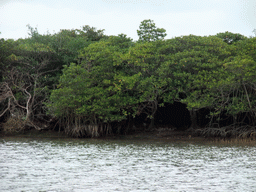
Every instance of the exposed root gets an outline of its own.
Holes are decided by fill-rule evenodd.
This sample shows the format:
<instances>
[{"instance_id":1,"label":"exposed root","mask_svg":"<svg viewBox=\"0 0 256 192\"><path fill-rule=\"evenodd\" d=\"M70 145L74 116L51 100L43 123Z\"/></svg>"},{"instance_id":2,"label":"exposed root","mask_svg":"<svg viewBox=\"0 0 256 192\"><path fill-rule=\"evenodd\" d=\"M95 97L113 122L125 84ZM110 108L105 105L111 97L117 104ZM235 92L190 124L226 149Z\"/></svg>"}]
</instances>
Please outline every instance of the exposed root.
<instances>
[{"instance_id":1,"label":"exposed root","mask_svg":"<svg viewBox=\"0 0 256 192\"><path fill-rule=\"evenodd\" d=\"M2 124L2 128L4 133L17 133L24 132L31 129L35 129L39 131L43 129L45 129L45 127L40 127L31 121L27 120L25 120L18 118L9 118L6 122Z\"/></svg>"},{"instance_id":2,"label":"exposed root","mask_svg":"<svg viewBox=\"0 0 256 192\"><path fill-rule=\"evenodd\" d=\"M6 133L16 133L14 132L18 133L26 130L26 122L20 119L12 118L10 118L6 121L8 122L3 123L3 132Z\"/></svg>"},{"instance_id":3,"label":"exposed root","mask_svg":"<svg viewBox=\"0 0 256 192\"><path fill-rule=\"evenodd\" d=\"M113 133L112 132L111 126L108 124L101 124L97 125L87 125L73 126L69 126L65 127L65 132L69 135L73 137L98 137L106 135Z\"/></svg>"},{"instance_id":4,"label":"exposed root","mask_svg":"<svg viewBox=\"0 0 256 192\"><path fill-rule=\"evenodd\" d=\"M240 126L238 127L234 126L230 126L218 128L210 128L198 129L193 132L199 136L210 137L229 138L236 138L247 139L245 138L255 139L256 141L256 127L248 126L250 125L246 125L244 126Z\"/></svg>"}]
</instances>

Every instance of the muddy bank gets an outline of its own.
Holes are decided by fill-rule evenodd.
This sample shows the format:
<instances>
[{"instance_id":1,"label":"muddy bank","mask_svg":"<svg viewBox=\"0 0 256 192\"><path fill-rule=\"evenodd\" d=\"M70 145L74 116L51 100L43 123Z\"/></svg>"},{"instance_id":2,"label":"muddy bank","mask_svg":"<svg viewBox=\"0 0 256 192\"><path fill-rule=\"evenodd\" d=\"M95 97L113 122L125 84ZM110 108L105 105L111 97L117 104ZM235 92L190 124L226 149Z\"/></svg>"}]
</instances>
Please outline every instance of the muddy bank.
<instances>
[{"instance_id":1,"label":"muddy bank","mask_svg":"<svg viewBox=\"0 0 256 192\"><path fill-rule=\"evenodd\" d=\"M185 131L179 131L174 128L156 128L149 131L140 131L134 132L127 134L122 135L114 134L110 134L106 136L97 138L100 139L138 139L142 140L169 141L199 142L207 142L230 143L256 143L256 133L254 129L249 131L245 131L242 133L235 136L231 136L223 135L225 130L218 129L214 128L193 129L191 128ZM57 131L46 129L39 130L33 129L28 130L24 130L20 132L4 133L2 130L0 133L0 137L21 137L42 138L73 138L69 136L63 131ZM82 139L87 139L85 138L79 138Z\"/></svg>"},{"instance_id":2,"label":"muddy bank","mask_svg":"<svg viewBox=\"0 0 256 192\"><path fill-rule=\"evenodd\" d=\"M68 138L70 137L63 132L59 132L51 130L46 129L42 130L31 129L29 130L18 132L8 132L6 133L2 131L0 133L0 137L32 137L49 138Z\"/></svg>"}]
</instances>

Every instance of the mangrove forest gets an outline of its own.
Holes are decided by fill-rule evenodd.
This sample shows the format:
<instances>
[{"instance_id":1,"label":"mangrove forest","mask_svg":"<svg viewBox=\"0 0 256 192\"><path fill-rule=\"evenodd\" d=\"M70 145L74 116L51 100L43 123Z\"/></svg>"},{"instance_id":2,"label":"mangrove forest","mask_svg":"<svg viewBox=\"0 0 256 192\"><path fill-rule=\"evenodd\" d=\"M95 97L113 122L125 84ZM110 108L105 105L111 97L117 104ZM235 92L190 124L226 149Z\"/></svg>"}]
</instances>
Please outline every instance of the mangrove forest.
<instances>
[{"instance_id":1,"label":"mangrove forest","mask_svg":"<svg viewBox=\"0 0 256 192\"><path fill-rule=\"evenodd\" d=\"M189 131L200 136L231 137L256 137L256 37L247 37L237 33L223 32L209 36L199 36L191 35L164 39L166 32L164 28L157 28L153 20L143 20L137 31L139 38L137 42L123 34L115 36L108 36L104 34L104 30L85 25L80 29L62 30L53 34L40 34L37 29L28 25L29 37L16 40L10 39L0 39L0 128L2 133L20 132L33 129L62 131L73 137L99 137L116 134L120 135L140 131L148 131L158 128L167 128L185 132Z\"/></svg>"}]
</instances>

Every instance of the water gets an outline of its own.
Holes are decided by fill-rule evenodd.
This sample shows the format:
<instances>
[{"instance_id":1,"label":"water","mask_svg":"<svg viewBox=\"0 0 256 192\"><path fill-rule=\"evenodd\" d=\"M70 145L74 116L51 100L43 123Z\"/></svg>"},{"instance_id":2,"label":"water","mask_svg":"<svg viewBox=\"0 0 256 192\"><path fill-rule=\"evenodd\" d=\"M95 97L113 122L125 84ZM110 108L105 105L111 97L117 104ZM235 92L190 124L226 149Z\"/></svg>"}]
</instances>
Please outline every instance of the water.
<instances>
[{"instance_id":1,"label":"water","mask_svg":"<svg viewBox=\"0 0 256 192\"><path fill-rule=\"evenodd\" d=\"M209 144L205 143L171 142L152 140L145 141L141 140L100 140L86 139L82 140L72 139L39 139L17 138L0 138L0 191L256 191L256 146L225 145Z\"/></svg>"}]
</instances>

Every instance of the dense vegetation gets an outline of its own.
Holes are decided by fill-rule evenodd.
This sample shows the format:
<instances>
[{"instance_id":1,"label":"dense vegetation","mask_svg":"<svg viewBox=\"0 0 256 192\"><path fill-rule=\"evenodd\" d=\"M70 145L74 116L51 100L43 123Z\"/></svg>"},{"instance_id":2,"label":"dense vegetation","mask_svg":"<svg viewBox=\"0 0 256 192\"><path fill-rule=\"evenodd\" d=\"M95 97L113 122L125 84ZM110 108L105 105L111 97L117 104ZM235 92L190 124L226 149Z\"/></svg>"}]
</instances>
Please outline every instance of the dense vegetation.
<instances>
[{"instance_id":1,"label":"dense vegetation","mask_svg":"<svg viewBox=\"0 0 256 192\"><path fill-rule=\"evenodd\" d=\"M85 26L81 29L63 30L55 34L39 34L36 28L28 26L30 38L15 40L10 39L0 39L0 115L4 131L13 130L18 131L28 127L39 129L47 127L63 129L66 133L78 137L95 137L115 133L124 133L137 128L133 124L136 119L144 114L144 121L149 122L144 129L150 129L155 126L156 114L159 109L175 102L185 104L190 112L192 128L197 128L199 124L198 115L207 120L204 126L216 128L225 127L225 129L217 129L227 135L227 125L232 130L246 130L254 128L256 119L256 37L248 38L242 35L228 32L218 34L214 36L198 36L192 35L163 40L166 34L164 29L157 28L152 20L143 20L138 30L139 40L135 42L123 34L116 36L104 36L104 30L97 30L93 27Z\"/></svg>"}]
</instances>

